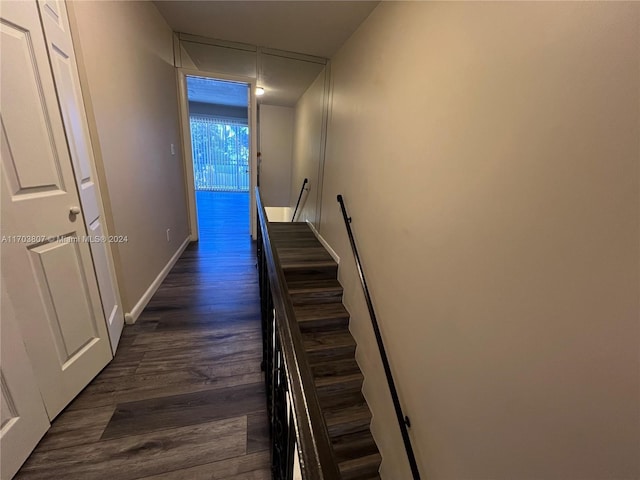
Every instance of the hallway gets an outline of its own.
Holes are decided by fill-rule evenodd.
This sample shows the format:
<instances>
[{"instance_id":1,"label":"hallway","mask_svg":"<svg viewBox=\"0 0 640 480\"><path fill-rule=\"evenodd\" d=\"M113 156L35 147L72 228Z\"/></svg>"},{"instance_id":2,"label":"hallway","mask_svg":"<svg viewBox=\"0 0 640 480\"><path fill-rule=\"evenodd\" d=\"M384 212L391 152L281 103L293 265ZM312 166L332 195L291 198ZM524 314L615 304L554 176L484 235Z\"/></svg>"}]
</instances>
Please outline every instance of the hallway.
<instances>
[{"instance_id":1,"label":"hallway","mask_svg":"<svg viewBox=\"0 0 640 480\"><path fill-rule=\"evenodd\" d=\"M190 244L134 325L126 326L115 358L60 415L15 478L20 479L173 479L267 480L271 478L266 400L260 364L262 352L259 297L254 249L249 235L248 194L198 192L198 204L201 209L199 244Z\"/></svg>"}]
</instances>

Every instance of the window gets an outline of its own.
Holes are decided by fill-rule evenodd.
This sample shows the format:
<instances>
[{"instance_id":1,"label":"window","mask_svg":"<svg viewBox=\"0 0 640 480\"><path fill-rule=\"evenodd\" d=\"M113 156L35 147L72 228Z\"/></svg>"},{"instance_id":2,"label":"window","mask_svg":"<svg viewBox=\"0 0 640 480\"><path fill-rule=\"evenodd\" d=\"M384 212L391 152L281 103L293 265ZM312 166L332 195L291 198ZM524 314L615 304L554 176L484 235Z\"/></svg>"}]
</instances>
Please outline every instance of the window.
<instances>
[{"instance_id":1,"label":"window","mask_svg":"<svg viewBox=\"0 0 640 480\"><path fill-rule=\"evenodd\" d=\"M246 121L220 117L194 114L190 116L190 121L194 171L195 190L249 192L249 130Z\"/></svg>"}]
</instances>

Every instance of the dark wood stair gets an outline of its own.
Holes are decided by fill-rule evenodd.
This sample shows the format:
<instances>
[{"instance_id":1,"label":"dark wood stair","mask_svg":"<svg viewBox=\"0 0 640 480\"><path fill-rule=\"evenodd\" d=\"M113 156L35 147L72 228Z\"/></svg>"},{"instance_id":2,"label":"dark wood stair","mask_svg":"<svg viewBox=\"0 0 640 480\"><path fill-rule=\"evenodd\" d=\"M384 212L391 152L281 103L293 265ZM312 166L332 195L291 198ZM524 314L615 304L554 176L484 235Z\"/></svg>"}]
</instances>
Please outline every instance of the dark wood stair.
<instances>
[{"instance_id":1,"label":"dark wood stair","mask_svg":"<svg viewBox=\"0 0 640 480\"><path fill-rule=\"evenodd\" d=\"M329 303L329 304L342 303L343 288L336 278L329 279L309 280L288 281L289 292L294 305L309 305Z\"/></svg>"},{"instance_id":2,"label":"dark wood stair","mask_svg":"<svg viewBox=\"0 0 640 480\"><path fill-rule=\"evenodd\" d=\"M348 326L349 322L349 314L342 303L320 303L322 304L295 305L294 309L300 328L303 333L308 332L317 332L337 330Z\"/></svg>"},{"instance_id":3,"label":"dark wood stair","mask_svg":"<svg viewBox=\"0 0 640 480\"><path fill-rule=\"evenodd\" d=\"M293 301L296 317L299 323L307 356L311 366L319 399L340 471L343 480L380 480L378 472L382 460L370 430L371 413L362 393L363 376L355 359L356 344L349 330L349 314L342 303L342 287L337 279L337 265L305 223L270 223L270 230L287 282L288 291Z\"/></svg>"}]
</instances>

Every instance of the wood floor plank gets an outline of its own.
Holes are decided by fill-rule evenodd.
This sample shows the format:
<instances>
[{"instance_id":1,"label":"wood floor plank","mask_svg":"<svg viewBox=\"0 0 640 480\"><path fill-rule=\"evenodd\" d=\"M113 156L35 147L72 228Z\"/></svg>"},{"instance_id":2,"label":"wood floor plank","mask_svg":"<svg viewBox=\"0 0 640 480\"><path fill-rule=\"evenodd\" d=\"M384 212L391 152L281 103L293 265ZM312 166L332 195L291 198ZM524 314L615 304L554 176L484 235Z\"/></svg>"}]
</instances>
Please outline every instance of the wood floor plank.
<instances>
[{"instance_id":1,"label":"wood floor plank","mask_svg":"<svg viewBox=\"0 0 640 480\"><path fill-rule=\"evenodd\" d=\"M113 415L102 436L102 440L144 433L175 427L190 425L252 413L256 413L267 409L264 400L264 383L259 383L251 384L185 394L153 398L132 402L118 404Z\"/></svg>"},{"instance_id":2,"label":"wood floor plank","mask_svg":"<svg viewBox=\"0 0 640 480\"><path fill-rule=\"evenodd\" d=\"M269 450L270 446L269 418L267 412L263 410L263 412L248 415L247 420L247 452L252 453L267 450Z\"/></svg>"},{"instance_id":3,"label":"wood floor plank","mask_svg":"<svg viewBox=\"0 0 640 480\"><path fill-rule=\"evenodd\" d=\"M144 352L125 352L125 348L133 343L135 336L131 337L131 342L126 342L127 339L121 339L120 347L121 349L116 356L100 373L99 377L103 379L110 378L119 378L134 374L144 356Z\"/></svg>"},{"instance_id":4,"label":"wood floor plank","mask_svg":"<svg viewBox=\"0 0 640 480\"><path fill-rule=\"evenodd\" d=\"M270 470L262 469L264 470L255 471L247 473L243 473L239 475L235 475L231 477L220 477L226 480L272 480L272 474Z\"/></svg>"},{"instance_id":5,"label":"wood floor plank","mask_svg":"<svg viewBox=\"0 0 640 480\"><path fill-rule=\"evenodd\" d=\"M38 446L38 452L48 451L53 449L70 447L97 442L100 438L115 410L115 406L108 406L85 411L65 411L60 414Z\"/></svg>"},{"instance_id":6,"label":"wood floor plank","mask_svg":"<svg viewBox=\"0 0 640 480\"><path fill-rule=\"evenodd\" d=\"M186 316L195 313L218 313L219 305L214 302L210 302L208 299L204 299L196 303L186 298L179 299L166 300L161 304L157 304L149 305L145 308L145 312L152 313L155 315L162 314L169 312L180 312Z\"/></svg>"},{"instance_id":7,"label":"wood floor plank","mask_svg":"<svg viewBox=\"0 0 640 480\"><path fill-rule=\"evenodd\" d=\"M238 417L173 429L167 429L149 434L126 437L112 440L35 453L30 458L18 474L15 480L54 480L63 479L102 480L106 478L121 480L131 480L172 470L191 467L245 454L246 450L243 435L246 431L246 417Z\"/></svg>"},{"instance_id":8,"label":"wood floor plank","mask_svg":"<svg viewBox=\"0 0 640 480\"><path fill-rule=\"evenodd\" d=\"M261 372L260 363L262 359L262 350L254 345L250 345L247 349L238 351L231 348L229 353L222 351L195 353L187 357L186 355L156 358L146 358L141 361L135 374L146 375L154 375L176 371L195 370L200 373L204 369L208 375L216 378L243 374Z\"/></svg>"},{"instance_id":9,"label":"wood floor plank","mask_svg":"<svg viewBox=\"0 0 640 480\"><path fill-rule=\"evenodd\" d=\"M233 343L249 340L254 340L261 336L261 332L254 324L253 328L247 329L234 329L234 331L229 331L229 329L192 330L188 330L177 332L158 332L154 334L144 335L138 335L133 345L145 345L145 351L149 351L158 348L165 348L169 346L176 348L186 343L192 346L200 345L204 344L214 350L218 345L228 343Z\"/></svg>"},{"instance_id":10,"label":"wood floor plank","mask_svg":"<svg viewBox=\"0 0 640 480\"><path fill-rule=\"evenodd\" d=\"M175 370L180 370L192 367L203 363L210 364L226 365L241 361L248 361L255 364L255 358L261 358L262 354L262 347L253 341L240 345L226 345L213 351L207 348L195 348L188 352L181 349L175 349L165 350L163 355L156 351L151 354L146 355L139 364L136 372L141 374Z\"/></svg>"},{"instance_id":11,"label":"wood floor plank","mask_svg":"<svg viewBox=\"0 0 640 480\"><path fill-rule=\"evenodd\" d=\"M136 388L151 387L159 385L166 387L173 384L205 384L214 387L220 387L220 381L225 378L254 373L260 373L260 365L257 359L247 359L239 361L222 363L201 361L197 358L180 369L173 368L165 363L164 368L140 370L135 374L119 378L107 378L101 377L96 379L89 388L94 393L113 393L129 391Z\"/></svg>"},{"instance_id":12,"label":"wood floor plank","mask_svg":"<svg viewBox=\"0 0 640 480\"><path fill-rule=\"evenodd\" d=\"M238 331L260 329L256 322L256 315L241 315L233 314L212 316L208 314L198 313L198 312L191 314L189 319L179 316L173 317L169 311L159 323L157 329L157 333L187 329L193 331L208 330L215 330L224 331L229 329Z\"/></svg>"},{"instance_id":13,"label":"wood floor plank","mask_svg":"<svg viewBox=\"0 0 640 480\"><path fill-rule=\"evenodd\" d=\"M270 459L270 452L264 451L245 455L229 459L165 473L144 478L143 480L271 480Z\"/></svg>"},{"instance_id":14,"label":"wood floor plank","mask_svg":"<svg viewBox=\"0 0 640 480\"><path fill-rule=\"evenodd\" d=\"M253 341L260 341L261 332L257 331L239 332L237 334L229 335L212 334L196 335L192 338L177 338L172 342L170 338L160 339L161 341L154 342L152 338L138 336L132 347L144 345L143 351L147 352L155 350L163 350L167 348L175 349L180 348L187 349L200 346L204 346L213 350L218 347L222 346L229 343L241 342L246 340Z\"/></svg>"},{"instance_id":15,"label":"wood floor plank","mask_svg":"<svg viewBox=\"0 0 640 480\"><path fill-rule=\"evenodd\" d=\"M189 376L190 380L166 384L162 383L163 375L151 375L149 383L138 384L126 389L117 388L102 390L98 384L90 385L66 408L73 410L102 407L120 403L131 402L154 398L192 393L260 382L264 376L259 372L246 374L220 377L213 379L201 378L197 376ZM169 374L169 379L173 375L182 375L181 373ZM130 381L123 378L123 381ZM135 377L132 382L135 384Z\"/></svg>"}]
</instances>

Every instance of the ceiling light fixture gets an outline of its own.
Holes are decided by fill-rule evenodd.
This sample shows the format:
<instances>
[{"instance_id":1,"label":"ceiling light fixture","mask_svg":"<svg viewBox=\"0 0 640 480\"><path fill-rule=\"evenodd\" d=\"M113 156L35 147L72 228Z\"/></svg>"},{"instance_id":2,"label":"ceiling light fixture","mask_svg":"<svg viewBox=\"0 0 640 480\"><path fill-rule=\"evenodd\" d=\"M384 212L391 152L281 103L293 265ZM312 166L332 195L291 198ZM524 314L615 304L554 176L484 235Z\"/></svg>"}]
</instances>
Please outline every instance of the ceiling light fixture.
<instances>
[{"instance_id":1,"label":"ceiling light fixture","mask_svg":"<svg viewBox=\"0 0 640 480\"><path fill-rule=\"evenodd\" d=\"M257 96L261 96L264 95L265 91L264 88L260 87L258 87L255 89L255 93Z\"/></svg>"}]
</instances>

